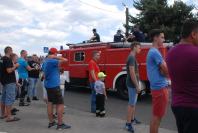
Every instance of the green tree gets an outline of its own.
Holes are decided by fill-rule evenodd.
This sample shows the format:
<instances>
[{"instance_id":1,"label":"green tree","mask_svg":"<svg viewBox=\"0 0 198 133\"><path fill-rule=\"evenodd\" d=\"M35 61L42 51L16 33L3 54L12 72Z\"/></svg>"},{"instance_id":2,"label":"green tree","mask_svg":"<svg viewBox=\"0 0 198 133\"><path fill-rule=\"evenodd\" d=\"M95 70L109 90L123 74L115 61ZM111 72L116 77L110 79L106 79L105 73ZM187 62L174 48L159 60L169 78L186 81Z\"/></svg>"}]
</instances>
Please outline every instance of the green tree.
<instances>
[{"instance_id":1,"label":"green tree","mask_svg":"<svg viewBox=\"0 0 198 133\"><path fill-rule=\"evenodd\" d=\"M151 29L158 28L163 29L166 35L166 39L171 41L175 41L180 34L182 24L186 19L190 19L195 17L197 15L193 15L192 11L194 8L194 6L192 5L188 5L181 1L175 1L173 5L169 5L167 4L167 0L135 0L133 5L136 9L140 11L136 18L131 15L129 16L129 20L132 24L139 25L142 31L148 33Z\"/></svg>"}]
</instances>

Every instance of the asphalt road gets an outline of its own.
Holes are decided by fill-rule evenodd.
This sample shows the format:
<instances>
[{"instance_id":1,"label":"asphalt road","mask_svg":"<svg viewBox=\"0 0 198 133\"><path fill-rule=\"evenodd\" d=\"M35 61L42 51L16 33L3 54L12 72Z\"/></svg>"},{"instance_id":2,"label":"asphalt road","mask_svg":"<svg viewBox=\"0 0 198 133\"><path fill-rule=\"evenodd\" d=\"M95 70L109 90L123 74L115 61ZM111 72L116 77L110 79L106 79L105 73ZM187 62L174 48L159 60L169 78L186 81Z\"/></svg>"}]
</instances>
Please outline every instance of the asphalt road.
<instances>
[{"instance_id":1,"label":"asphalt road","mask_svg":"<svg viewBox=\"0 0 198 133\"><path fill-rule=\"evenodd\" d=\"M68 90L65 92L65 96L64 101L65 99L65 105L75 109L87 112L91 111L90 110L90 92L88 89L84 88L70 88L70 90ZM115 92L109 92L108 95L108 99L106 102L106 111L108 116L125 120L126 117L127 101L118 98L118 97ZM136 108L136 118L138 118L141 122L145 124L149 124L151 115L151 96L149 95L145 96L142 96L140 100L139 99ZM166 129L175 130L176 130L176 126L175 119L171 110L170 106L169 105L168 111L165 117L162 122L161 127Z\"/></svg>"}]
</instances>

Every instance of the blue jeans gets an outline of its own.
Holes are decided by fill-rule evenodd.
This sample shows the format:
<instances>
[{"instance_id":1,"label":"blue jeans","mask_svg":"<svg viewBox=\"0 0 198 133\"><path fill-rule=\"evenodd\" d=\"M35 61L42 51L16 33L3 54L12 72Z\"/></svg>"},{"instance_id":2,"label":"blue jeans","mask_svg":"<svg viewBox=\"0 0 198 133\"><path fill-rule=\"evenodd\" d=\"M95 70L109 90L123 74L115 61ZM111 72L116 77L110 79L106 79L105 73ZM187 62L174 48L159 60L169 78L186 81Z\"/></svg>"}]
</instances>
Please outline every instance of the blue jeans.
<instances>
[{"instance_id":1,"label":"blue jeans","mask_svg":"<svg viewBox=\"0 0 198 133\"><path fill-rule=\"evenodd\" d=\"M91 112L94 113L96 112L96 93L94 89L94 87L95 83L93 81L91 84L90 82L90 87L92 92L91 95Z\"/></svg>"},{"instance_id":2,"label":"blue jeans","mask_svg":"<svg viewBox=\"0 0 198 133\"><path fill-rule=\"evenodd\" d=\"M14 104L15 100L16 92L16 83L9 83L11 84L7 84L3 85L2 96L2 101L1 102L6 105L9 106L13 104Z\"/></svg>"},{"instance_id":3,"label":"blue jeans","mask_svg":"<svg viewBox=\"0 0 198 133\"><path fill-rule=\"evenodd\" d=\"M28 95L29 97L36 96L37 96L37 91L36 86L38 79L39 78L29 78L28 81L29 85L28 86Z\"/></svg>"},{"instance_id":4,"label":"blue jeans","mask_svg":"<svg viewBox=\"0 0 198 133\"><path fill-rule=\"evenodd\" d=\"M19 78L19 84L21 84L20 91L20 103L24 103L25 96L27 95L28 85L28 80L26 79Z\"/></svg>"}]
</instances>

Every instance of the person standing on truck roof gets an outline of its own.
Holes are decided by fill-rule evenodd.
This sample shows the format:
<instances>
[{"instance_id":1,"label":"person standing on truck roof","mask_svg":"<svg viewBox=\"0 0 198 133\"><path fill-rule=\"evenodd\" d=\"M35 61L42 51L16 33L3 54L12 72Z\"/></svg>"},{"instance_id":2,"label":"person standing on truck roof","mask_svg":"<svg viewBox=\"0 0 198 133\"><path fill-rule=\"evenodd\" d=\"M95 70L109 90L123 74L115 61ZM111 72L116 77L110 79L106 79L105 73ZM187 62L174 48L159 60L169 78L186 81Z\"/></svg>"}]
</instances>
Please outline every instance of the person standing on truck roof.
<instances>
[{"instance_id":1,"label":"person standing on truck roof","mask_svg":"<svg viewBox=\"0 0 198 133\"><path fill-rule=\"evenodd\" d=\"M136 59L136 54L140 53L141 49L140 47L140 43L138 42L133 42L130 47L131 49L131 51L128 57L126 65L127 70L127 74L126 85L128 89L129 100L128 104L127 115L127 121L125 127L128 131L133 133L134 131L132 124L133 123L140 124L141 122L136 119L135 118L135 106L137 101L138 93L140 93L141 90L139 84L139 76L138 67Z\"/></svg>"},{"instance_id":2,"label":"person standing on truck roof","mask_svg":"<svg viewBox=\"0 0 198 133\"><path fill-rule=\"evenodd\" d=\"M172 97L172 110L176 119L177 129L178 129L178 133L196 133L198 132L197 128L198 114L198 59L198 20L189 20L184 23L181 35L182 39L181 39L180 43L170 50L167 55L167 59L166 59L169 72L171 81Z\"/></svg>"},{"instance_id":3,"label":"person standing on truck roof","mask_svg":"<svg viewBox=\"0 0 198 133\"><path fill-rule=\"evenodd\" d=\"M116 31L118 32L114 35L114 40L112 41L117 42L121 42L125 41L125 37L121 34L121 30L120 29Z\"/></svg>"},{"instance_id":4,"label":"person standing on truck roof","mask_svg":"<svg viewBox=\"0 0 198 133\"><path fill-rule=\"evenodd\" d=\"M90 42L100 42L100 35L98 34L96 29L95 28L91 31L93 31L93 35L90 40Z\"/></svg>"},{"instance_id":5,"label":"person standing on truck roof","mask_svg":"<svg viewBox=\"0 0 198 133\"><path fill-rule=\"evenodd\" d=\"M98 76L97 76L100 71L99 67L97 63L99 61L100 57L100 51L93 51L92 56L92 58L89 62L88 67L89 73L89 77L90 87L92 91L91 98L91 112L94 113L96 112L96 93L94 88L95 84L95 83L98 79Z\"/></svg>"},{"instance_id":6,"label":"person standing on truck roof","mask_svg":"<svg viewBox=\"0 0 198 133\"><path fill-rule=\"evenodd\" d=\"M144 34L140 29L138 25L136 25L135 24L133 33L135 41L142 42L146 41L145 40L145 38Z\"/></svg>"},{"instance_id":7,"label":"person standing on truck roof","mask_svg":"<svg viewBox=\"0 0 198 133\"><path fill-rule=\"evenodd\" d=\"M164 41L165 41L164 36L164 32L159 29L153 29L150 34L152 42L152 48L150 48L149 52L148 52L146 61L147 67L147 73L150 84L151 91L152 97L152 114L150 126L150 133L158 133L158 131L161 121L165 114L167 109L168 101L168 83L167 79L168 75L168 71L167 66L159 50L159 47L162 46Z\"/></svg>"}]
</instances>

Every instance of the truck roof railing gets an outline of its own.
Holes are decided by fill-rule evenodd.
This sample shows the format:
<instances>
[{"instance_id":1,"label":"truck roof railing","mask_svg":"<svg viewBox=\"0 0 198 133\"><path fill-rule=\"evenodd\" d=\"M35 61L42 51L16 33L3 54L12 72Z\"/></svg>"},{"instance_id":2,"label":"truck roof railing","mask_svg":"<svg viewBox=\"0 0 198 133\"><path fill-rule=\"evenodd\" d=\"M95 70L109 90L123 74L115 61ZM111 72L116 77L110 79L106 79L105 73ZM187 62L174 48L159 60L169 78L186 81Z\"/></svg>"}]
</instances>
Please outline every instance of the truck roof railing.
<instances>
[{"instance_id":1,"label":"truck roof railing","mask_svg":"<svg viewBox=\"0 0 198 133\"><path fill-rule=\"evenodd\" d=\"M120 48L126 48L130 47L131 43L129 42L120 42L116 43L114 42L109 44L112 45L110 46L117 48L115 47ZM149 46L153 44L150 42L141 42L140 41L141 45L145 46ZM173 46L173 45L172 41L171 43L163 43L164 46Z\"/></svg>"},{"instance_id":2,"label":"truck roof railing","mask_svg":"<svg viewBox=\"0 0 198 133\"><path fill-rule=\"evenodd\" d=\"M106 44L106 42L93 42L89 43L85 43L71 44L70 43L66 44L66 45L70 47L74 47L87 46L93 45Z\"/></svg>"},{"instance_id":3,"label":"truck roof railing","mask_svg":"<svg viewBox=\"0 0 198 133\"><path fill-rule=\"evenodd\" d=\"M116 48L126 48L130 47L131 43L129 42L96 42L92 43L87 43L73 44L69 44L69 43L65 45L69 46L69 48L83 47L90 46L92 47L97 46L110 46ZM152 45L151 41L150 43L145 42L141 42L140 41L141 45L147 46ZM165 46L173 46L173 43L171 42L169 43L164 43Z\"/></svg>"}]
</instances>

